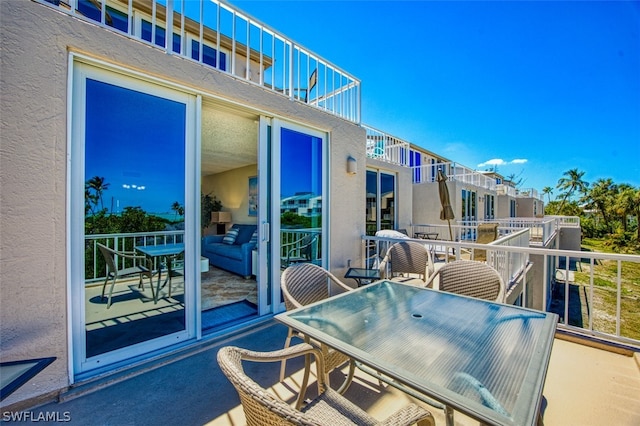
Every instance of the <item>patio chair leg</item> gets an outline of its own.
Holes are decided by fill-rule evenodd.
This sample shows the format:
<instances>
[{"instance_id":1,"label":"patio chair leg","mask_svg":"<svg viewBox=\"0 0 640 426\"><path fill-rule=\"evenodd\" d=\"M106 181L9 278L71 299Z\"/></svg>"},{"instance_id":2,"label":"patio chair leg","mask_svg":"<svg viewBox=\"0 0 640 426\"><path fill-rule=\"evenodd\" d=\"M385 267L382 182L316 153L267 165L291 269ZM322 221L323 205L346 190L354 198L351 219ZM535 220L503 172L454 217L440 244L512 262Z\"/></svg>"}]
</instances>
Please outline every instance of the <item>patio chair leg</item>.
<instances>
[{"instance_id":1,"label":"patio chair leg","mask_svg":"<svg viewBox=\"0 0 640 426\"><path fill-rule=\"evenodd\" d=\"M109 291L108 298L107 309L109 309L112 303L112 294L114 286L116 281L116 277L115 276L112 280L112 282Z\"/></svg>"},{"instance_id":2,"label":"patio chair leg","mask_svg":"<svg viewBox=\"0 0 640 426\"><path fill-rule=\"evenodd\" d=\"M101 301L104 300L104 296L106 285L109 280L109 276L107 275L103 284L101 296Z\"/></svg>"},{"instance_id":3,"label":"patio chair leg","mask_svg":"<svg viewBox=\"0 0 640 426\"><path fill-rule=\"evenodd\" d=\"M301 391L306 388L307 384L308 384L309 380L311 365L311 355L308 353L304 355L305 360L305 364L303 378L301 387ZM303 402L303 398L298 398L298 402L296 405L296 410L300 410L302 402ZM322 372L318 372L319 375Z\"/></svg>"},{"instance_id":4,"label":"patio chair leg","mask_svg":"<svg viewBox=\"0 0 640 426\"><path fill-rule=\"evenodd\" d=\"M289 328L287 337L285 341L284 347L285 349L289 347L290 347L291 340L293 336L294 332L292 328ZM280 382L283 382L284 380L285 371L286 367L286 359L281 360L280 378Z\"/></svg>"}]
</instances>

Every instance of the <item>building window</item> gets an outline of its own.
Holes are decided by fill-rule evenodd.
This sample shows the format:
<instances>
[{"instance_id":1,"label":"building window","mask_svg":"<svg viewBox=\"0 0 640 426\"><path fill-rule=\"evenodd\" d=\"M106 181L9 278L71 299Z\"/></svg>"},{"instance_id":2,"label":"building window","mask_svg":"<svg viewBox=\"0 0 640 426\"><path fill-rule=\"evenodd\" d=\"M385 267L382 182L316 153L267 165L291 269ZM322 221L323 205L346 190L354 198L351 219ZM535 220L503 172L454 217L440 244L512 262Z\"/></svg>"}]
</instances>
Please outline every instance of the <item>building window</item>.
<instances>
[{"instance_id":1,"label":"building window","mask_svg":"<svg viewBox=\"0 0 640 426\"><path fill-rule=\"evenodd\" d=\"M107 5L105 11L105 24L124 32L128 32L128 15ZM77 4L77 11L82 15L97 22L102 22L102 12L100 4L87 0L79 0Z\"/></svg>"},{"instance_id":2,"label":"building window","mask_svg":"<svg viewBox=\"0 0 640 426\"><path fill-rule=\"evenodd\" d=\"M396 224L395 201L395 195L396 191L395 186L396 179L395 175L371 170L367 170L366 185L366 235L375 235L376 231L384 229L395 229Z\"/></svg>"},{"instance_id":3,"label":"building window","mask_svg":"<svg viewBox=\"0 0 640 426\"><path fill-rule=\"evenodd\" d=\"M477 195L475 191L465 190L467 189L462 189L462 221L473 221L477 220Z\"/></svg>"},{"instance_id":4,"label":"building window","mask_svg":"<svg viewBox=\"0 0 640 426\"><path fill-rule=\"evenodd\" d=\"M152 31L153 28L151 23L145 20L141 20L141 32L140 37L148 42L152 42ZM153 42L156 45L163 48L165 47L165 41L166 33L165 28L155 25L155 39ZM179 34L173 33L172 50L177 53L181 53L181 39Z\"/></svg>"},{"instance_id":5,"label":"building window","mask_svg":"<svg viewBox=\"0 0 640 426\"><path fill-rule=\"evenodd\" d=\"M495 218L495 208L494 204L495 200L493 195L486 194L484 199L485 205L485 219L490 220L491 220Z\"/></svg>"},{"instance_id":6,"label":"building window","mask_svg":"<svg viewBox=\"0 0 640 426\"><path fill-rule=\"evenodd\" d=\"M219 55L220 59L220 66L218 67L217 56L217 51L216 49L205 44L203 49L202 56L202 62L209 65L221 69L219 70L226 71L227 69L227 57L226 53L221 51ZM196 60L200 60L200 43L195 40L191 40L191 58Z\"/></svg>"}]
</instances>

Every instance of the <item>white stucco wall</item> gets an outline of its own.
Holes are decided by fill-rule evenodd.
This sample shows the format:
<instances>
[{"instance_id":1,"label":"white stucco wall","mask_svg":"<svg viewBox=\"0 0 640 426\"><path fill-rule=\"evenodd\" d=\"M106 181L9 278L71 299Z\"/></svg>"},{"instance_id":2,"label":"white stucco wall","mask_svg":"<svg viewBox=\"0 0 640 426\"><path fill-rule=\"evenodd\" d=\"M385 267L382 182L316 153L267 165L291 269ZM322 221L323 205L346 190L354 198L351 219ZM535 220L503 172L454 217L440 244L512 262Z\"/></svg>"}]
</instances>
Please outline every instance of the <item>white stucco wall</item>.
<instances>
[{"instance_id":1,"label":"white stucco wall","mask_svg":"<svg viewBox=\"0 0 640 426\"><path fill-rule=\"evenodd\" d=\"M423 183L414 185L413 198L413 225L438 224L447 223L440 220L441 205L439 195L439 187L437 182L431 183Z\"/></svg>"},{"instance_id":2,"label":"white stucco wall","mask_svg":"<svg viewBox=\"0 0 640 426\"><path fill-rule=\"evenodd\" d=\"M364 232L365 202L365 131L359 127L318 110L292 101L193 62L173 56L94 25L68 16L44 5L27 1L2 1L0 5L0 29L2 37L1 107L0 116L2 128L0 150L0 271L2 284L0 288L0 356L3 361L55 356L55 362L1 403L3 407L18 405L24 401L53 395L68 385L68 332L67 231L67 85L69 52L73 51L182 85L206 96L213 95L251 106L270 115L291 119L329 132L331 173L330 185L331 239L330 268L342 268L360 249L360 237ZM346 160L349 155L357 159L359 169L356 175L346 174Z\"/></svg>"}]
</instances>

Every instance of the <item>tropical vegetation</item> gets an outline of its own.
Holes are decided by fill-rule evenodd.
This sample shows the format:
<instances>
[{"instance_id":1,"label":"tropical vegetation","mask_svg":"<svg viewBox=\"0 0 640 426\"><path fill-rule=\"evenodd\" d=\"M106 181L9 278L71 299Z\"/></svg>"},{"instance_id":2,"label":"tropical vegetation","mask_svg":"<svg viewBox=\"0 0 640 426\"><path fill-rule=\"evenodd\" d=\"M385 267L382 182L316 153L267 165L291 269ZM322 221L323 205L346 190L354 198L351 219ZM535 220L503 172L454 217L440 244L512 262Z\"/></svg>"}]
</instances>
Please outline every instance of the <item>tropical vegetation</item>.
<instances>
[{"instance_id":1,"label":"tropical vegetation","mask_svg":"<svg viewBox=\"0 0 640 426\"><path fill-rule=\"evenodd\" d=\"M605 246L614 249L619 252L640 253L640 228L638 224L640 220L640 189L625 183L615 183L611 178L599 179L591 184L583 179L585 173L576 169L572 169L565 172L559 180L555 189L559 190L558 197L554 200L550 200L554 188L545 187L541 193L548 196L549 201L545 207L545 215L556 215L579 216L584 237L602 239Z\"/></svg>"},{"instance_id":2,"label":"tropical vegetation","mask_svg":"<svg viewBox=\"0 0 640 426\"><path fill-rule=\"evenodd\" d=\"M113 212L113 207L108 208L104 206L104 193L108 190L110 185L104 177L95 176L85 181L85 234L102 234L162 231L173 225L181 222L184 215L184 207L176 200L170 207L175 213L174 221L148 213L139 206L130 206L124 207L122 212L118 213Z\"/></svg>"}]
</instances>

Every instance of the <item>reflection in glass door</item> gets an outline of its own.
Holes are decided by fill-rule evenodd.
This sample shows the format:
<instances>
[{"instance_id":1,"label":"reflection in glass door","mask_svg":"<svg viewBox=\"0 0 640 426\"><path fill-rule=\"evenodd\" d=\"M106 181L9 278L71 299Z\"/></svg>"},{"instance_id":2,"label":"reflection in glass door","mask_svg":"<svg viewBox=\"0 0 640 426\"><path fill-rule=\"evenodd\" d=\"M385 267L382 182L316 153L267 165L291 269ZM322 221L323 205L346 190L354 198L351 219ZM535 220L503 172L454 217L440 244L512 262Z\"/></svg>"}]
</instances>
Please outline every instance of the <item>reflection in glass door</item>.
<instances>
[{"instance_id":1,"label":"reflection in glass door","mask_svg":"<svg viewBox=\"0 0 640 426\"><path fill-rule=\"evenodd\" d=\"M78 371L83 371L181 340L187 336L186 296L193 293L188 284L193 282L193 275L185 265L185 217L192 211L185 203L185 165L191 97L83 65L77 64L74 79L74 108L73 153L85 153L72 167L72 187L76 188L73 206L82 208L78 195L83 193L82 231L72 224L72 243L74 278L74 297L82 301L82 327L74 323L74 360ZM77 207L72 214L79 215Z\"/></svg>"},{"instance_id":2,"label":"reflection in glass door","mask_svg":"<svg viewBox=\"0 0 640 426\"><path fill-rule=\"evenodd\" d=\"M273 214L273 218L278 217L279 223L272 223L273 232L278 232L279 244L275 248L278 252L274 257L280 264L280 271L276 270L274 282L279 282L279 272L296 263L307 262L323 266L324 240L324 223L323 219L325 186L324 170L325 134L289 124L274 125L274 133L277 138L276 143L278 152L276 158L279 163L279 181L276 186L280 191L274 191L274 211L278 207L278 215Z\"/></svg>"},{"instance_id":3,"label":"reflection in glass door","mask_svg":"<svg viewBox=\"0 0 640 426\"><path fill-rule=\"evenodd\" d=\"M374 235L378 230L391 229L395 229L396 223L395 198L396 191L395 186L395 175L387 173L371 170L367 170L366 181L366 190L367 194L366 199L366 229L367 235Z\"/></svg>"}]
</instances>

